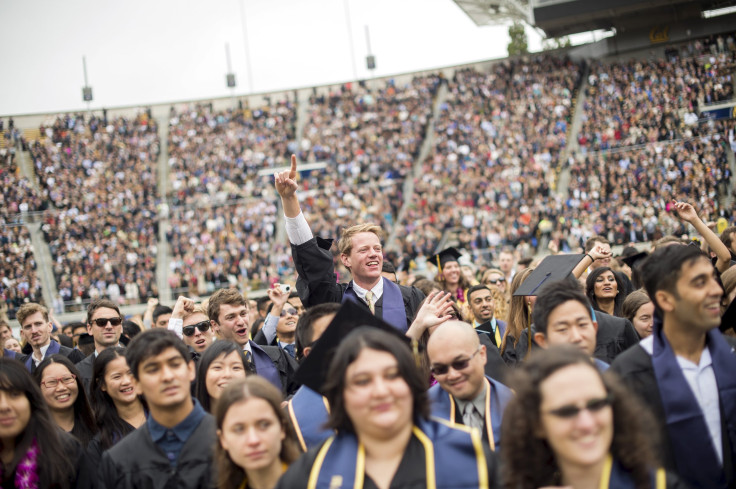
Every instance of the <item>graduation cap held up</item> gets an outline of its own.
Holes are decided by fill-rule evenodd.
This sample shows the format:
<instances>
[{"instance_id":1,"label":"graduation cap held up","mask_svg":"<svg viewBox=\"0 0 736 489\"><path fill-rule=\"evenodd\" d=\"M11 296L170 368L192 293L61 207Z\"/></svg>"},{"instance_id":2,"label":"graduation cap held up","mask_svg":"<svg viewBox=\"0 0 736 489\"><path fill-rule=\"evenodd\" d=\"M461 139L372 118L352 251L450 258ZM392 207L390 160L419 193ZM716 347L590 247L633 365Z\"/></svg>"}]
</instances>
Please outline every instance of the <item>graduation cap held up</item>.
<instances>
[{"instance_id":1,"label":"graduation cap held up","mask_svg":"<svg viewBox=\"0 0 736 489\"><path fill-rule=\"evenodd\" d=\"M562 280L568 277L576 266L582 259L584 255L580 254L564 254L562 255L551 255L546 257L530 274L513 295L516 296L536 296L538 291L546 284ZM527 325L528 343L528 353L531 349L532 338L531 331L531 306L529 312L529 324Z\"/></svg>"},{"instance_id":2,"label":"graduation cap held up","mask_svg":"<svg viewBox=\"0 0 736 489\"><path fill-rule=\"evenodd\" d=\"M620 257L619 260L627 265L632 268L637 264L648 256L648 254L645 250L644 252L638 252L634 254L626 255Z\"/></svg>"},{"instance_id":3,"label":"graduation cap held up","mask_svg":"<svg viewBox=\"0 0 736 489\"><path fill-rule=\"evenodd\" d=\"M348 300L341 307L312 349L309 355L303 359L295 374L295 380L299 383L304 385L317 392L323 393L322 387L326 378L329 366L340 343L354 330L363 326L374 327L396 336L399 341L404 341L410 345L411 339L404 335L395 328L352 301Z\"/></svg>"},{"instance_id":4,"label":"graduation cap held up","mask_svg":"<svg viewBox=\"0 0 736 489\"><path fill-rule=\"evenodd\" d=\"M545 284L565 279L572 272L575 267L583 258L584 254L565 254L563 255L551 255L546 257L525 280L513 295L516 296L536 296L538 292Z\"/></svg>"}]
</instances>

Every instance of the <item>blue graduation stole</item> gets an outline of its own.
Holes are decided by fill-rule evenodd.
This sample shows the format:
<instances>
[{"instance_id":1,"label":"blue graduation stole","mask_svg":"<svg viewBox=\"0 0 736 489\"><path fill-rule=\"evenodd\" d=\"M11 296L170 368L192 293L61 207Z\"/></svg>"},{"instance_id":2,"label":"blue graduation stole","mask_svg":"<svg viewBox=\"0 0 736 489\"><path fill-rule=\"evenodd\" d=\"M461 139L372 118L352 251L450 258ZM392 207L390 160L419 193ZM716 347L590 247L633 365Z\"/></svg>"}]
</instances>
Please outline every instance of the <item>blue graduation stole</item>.
<instances>
[{"instance_id":1,"label":"blue graduation stole","mask_svg":"<svg viewBox=\"0 0 736 489\"><path fill-rule=\"evenodd\" d=\"M497 381L486 376L485 414L484 412L486 433L490 447L494 451L501 445L501 433L502 415L508 403L513 397L513 393L509 388ZM430 401L431 415L448 421L453 425L458 424L462 425L462 413L457 413L454 397L442 388L439 383L428 389L428 397ZM456 421L459 415L460 422Z\"/></svg>"},{"instance_id":2,"label":"blue graduation stole","mask_svg":"<svg viewBox=\"0 0 736 489\"><path fill-rule=\"evenodd\" d=\"M47 358L52 355L59 353L60 349L60 345L55 340L51 340L49 346L43 359ZM29 354L25 362L25 366L30 373L33 366L33 353Z\"/></svg>"},{"instance_id":3,"label":"blue graduation stole","mask_svg":"<svg viewBox=\"0 0 736 489\"><path fill-rule=\"evenodd\" d=\"M257 375L258 375L263 377L280 390L282 390L282 386L279 373L268 354L260 348L257 344L252 341L249 341L253 358L253 362L255 366Z\"/></svg>"},{"instance_id":4,"label":"blue graduation stole","mask_svg":"<svg viewBox=\"0 0 736 489\"><path fill-rule=\"evenodd\" d=\"M718 461L716 449L713 445L703 413L682 372L674 354L660 326L655 321L652 363L666 417L666 422L678 472L692 487L713 488L724 488L728 486L723 468ZM727 432L722 435L729 437L732 450L736 449L736 356L731 352L731 348L716 328L709 331L706 336L706 345L712 358L712 366L718 388L721 408L722 423L727 427Z\"/></svg>"},{"instance_id":5,"label":"blue graduation stole","mask_svg":"<svg viewBox=\"0 0 736 489\"><path fill-rule=\"evenodd\" d=\"M334 434L334 430L324 429L323 426L327 421L329 416L329 406L326 399L318 393L303 384L288 402L288 413L294 427L299 442L304 452L311 448L320 444Z\"/></svg>"},{"instance_id":6,"label":"blue graduation stole","mask_svg":"<svg viewBox=\"0 0 736 489\"><path fill-rule=\"evenodd\" d=\"M489 488L488 469L481 439L477 431L452 426L440 420L420 420L413 426L412 433L423 445L425 454L426 489L468 488L472 487ZM346 488L363 489L365 474L365 450L353 433L341 433L327 440L320 449L311 470L307 485L307 489L331 489Z\"/></svg>"},{"instance_id":7,"label":"blue graduation stole","mask_svg":"<svg viewBox=\"0 0 736 489\"><path fill-rule=\"evenodd\" d=\"M386 322L402 332L406 332L408 328L406 313L403 297L401 293L401 289L394 282L382 277L383 283L382 319ZM341 302L348 300L352 300L356 302L362 302L357 296L352 286L350 284L345 291Z\"/></svg>"},{"instance_id":8,"label":"blue graduation stole","mask_svg":"<svg viewBox=\"0 0 736 489\"><path fill-rule=\"evenodd\" d=\"M612 456L608 454L601 476L601 482L600 487L606 487L610 489L636 489L636 486L630 473L625 470L618 462L613 460ZM666 489L666 475L663 467L652 472L651 489Z\"/></svg>"}]
</instances>

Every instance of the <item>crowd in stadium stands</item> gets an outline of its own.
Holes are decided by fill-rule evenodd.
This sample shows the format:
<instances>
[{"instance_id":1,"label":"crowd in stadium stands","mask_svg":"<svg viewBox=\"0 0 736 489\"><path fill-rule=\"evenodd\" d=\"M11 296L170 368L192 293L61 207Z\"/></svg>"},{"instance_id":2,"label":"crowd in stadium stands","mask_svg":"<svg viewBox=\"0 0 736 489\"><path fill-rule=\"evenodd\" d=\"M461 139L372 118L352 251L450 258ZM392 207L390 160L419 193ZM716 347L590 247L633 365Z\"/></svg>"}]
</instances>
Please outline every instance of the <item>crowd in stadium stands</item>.
<instances>
[{"instance_id":1,"label":"crowd in stadium stands","mask_svg":"<svg viewBox=\"0 0 736 489\"><path fill-rule=\"evenodd\" d=\"M274 198L260 198L226 205L200 208L192 207L174 208L171 215L171 227L166 235L171 252L169 284L173 290L181 289L194 296L209 295L217 288L229 285L237 285L245 290L267 288L269 278L276 275L277 271L270 266L270 261L276 221L276 204Z\"/></svg>"},{"instance_id":2,"label":"crowd in stadium stands","mask_svg":"<svg viewBox=\"0 0 736 489\"><path fill-rule=\"evenodd\" d=\"M296 114L293 102L282 101L261 107L214 112L209 106L199 105L176 112L172 107L169 124L169 156L171 217L167 235L172 257L170 283L173 288L208 293L225 283L237 283L244 287L263 288L276 271L268 267L276 220L276 200L270 175L258 175L259 170L283 166L291 153L295 152L295 130Z\"/></svg>"},{"instance_id":3,"label":"crowd in stadium stands","mask_svg":"<svg viewBox=\"0 0 736 489\"><path fill-rule=\"evenodd\" d=\"M315 233L322 236L336 237L348 221L357 215L361 220L376 222L387 230L392 227L403 200L403 183L420 151L428 122L431 117L433 100L442 78L436 75L415 77L405 84L389 80L379 86L350 84L330 89L329 94L312 96L299 154L300 160L306 162L325 162L325 171L311 173L305 180L306 199L303 205L310 218L310 223ZM386 196L375 200L376 195Z\"/></svg>"},{"instance_id":4,"label":"crowd in stadium stands","mask_svg":"<svg viewBox=\"0 0 736 489\"><path fill-rule=\"evenodd\" d=\"M580 239L580 229L589 229L595 234L604 234L614 243L641 242L655 240L667 234L686 234L681 222L669 213L672 200L688 201L697 207L706 220L714 220L718 214L718 195L725 192L731 178L727 154L729 150L723 123L708 124L715 130L713 135L671 142L665 141L614 152L589 154L571 165L568 206L571 210L567 217L583 224L570 232Z\"/></svg>"},{"instance_id":5,"label":"crowd in stadium stands","mask_svg":"<svg viewBox=\"0 0 736 489\"><path fill-rule=\"evenodd\" d=\"M488 74L470 69L458 71L449 86L449 93L436 123L434 150L425 162L415 188L417 199L411 206L401 229L406 236L403 251L411 255L433 253L444 230L450 228L465 229L460 235L461 245L477 249L494 248L520 244L527 249L534 239L537 225L551 205L550 187L555 183L549 179L559 163L560 153L565 147L572 100L581 72L580 66L566 59L543 56L526 61L502 62L494 65Z\"/></svg>"},{"instance_id":6,"label":"crowd in stadium stands","mask_svg":"<svg viewBox=\"0 0 736 489\"><path fill-rule=\"evenodd\" d=\"M402 253L414 258L433 254L445 232L452 229L461 246L481 257L510 245L522 256L532 254L546 236L563 249L574 249L595 233L605 235L614 243L651 240L668 233L685 231L682 223L667 212L672 198L694 203L707 221L720 215L719 196L731 182L727 154L736 149L733 122L698 120L698 107L733 97L732 72L736 69L734 35L725 35L667 50L664 59L591 62L577 152L568 154L569 123L584 66L562 57L541 55L522 60L497 62L486 70L460 69L455 72L435 124L431 153L423 162L404 221L396 223L407 176L411 175L426 135L438 89L445 81L441 75L417 76L406 82L391 80L342 85L315 91L307 103L305 126L298 142L296 103L285 100L260 106L214 111L211 105L198 104L170 111L168 132L169 174L165 203L157 186L157 161L160 149L158 128L148 112L133 119L64 115L41 127L42 140L29 145L41 193L19 178L10 150L3 150L0 171L5 187L2 217L51 207L42 227L54 259L53 269L61 298L69 304L108 295L120 303L137 303L157 293L155 279L159 214L170 217L166 235L170 253L169 286L201 296L229 283L249 290L267 287L276 279L295 279L289 246L275 241L279 211L270 175L258 171L283 167L294 152L302 165L317 164L301 173L302 206L316 235L335 238L351 221L373 221L390 231L396 224ZM566 164L571 171L567 198L555 195L557 170ZM7 269L4 282L17 280Z\"/></svg>"},{"instance_id":7,"label":"crowd in stadium stands","mask_svg":"<svg viewBox=\"0 0 736 489\"><path fill-rule=\"evenodd\" d=\"M695 41L677 50L670 50L668 59L635 59L627 61L595 62L591 65L580 131L577 139L582 150L598 150L678 139L687 136L686 131L697 132L696 128L698 108L704 105L733 98L733 74L736 69L736 44L730 34L727 41L720 37L711 43Z\"/></svg>"},{"instance_id":8,"label":"crowd in stadium stands","mask_svg":"<svg viewBox=\"0 0 736 489\"><path fill-rule=\"evenodd\" d=\"M57 211L48 214L42 227L54 261L53 269L59 293L65 302L80 302L100 296L107 296L120 303L137 303L151 295L155 295L155 265L157 245L157 163L160 147L157 124L146 112L133 119L119 117L108 121L93 116L87 121L83 115L58 117L54 122L41 128L46 138L31 145L30 150L39 182Z\"/></svg>"},{"instance_id":9,"label":"crowd in stadium stands","mask_svg":"<svg viewBox=\"0 0 736 489\"><path fill-rule=\"evenodd\" d=\"M4 316L13 319L17 310L25 301L42 302L41 283L37 273L30 233L25 226L14 226L6 225L4 218L1 223L2 227L2 233L0 233L0 319Z\"/></svg>"},{"instance_id":10,"label":"crowd in stadium stands","mask_svg":"<svg viewBox=\"0 0 736 489\"><path fill-rule=\"evenodd\" d=\"M6 220L14 220L16 214L38 211L46 209L48 204L45 196L34 189L31 183L20 175L17 159L16 148L10 143L7 147L0 149L0 182L3 188L3 192L0 198L0 217Z\"/></svg>"}]
</instances>

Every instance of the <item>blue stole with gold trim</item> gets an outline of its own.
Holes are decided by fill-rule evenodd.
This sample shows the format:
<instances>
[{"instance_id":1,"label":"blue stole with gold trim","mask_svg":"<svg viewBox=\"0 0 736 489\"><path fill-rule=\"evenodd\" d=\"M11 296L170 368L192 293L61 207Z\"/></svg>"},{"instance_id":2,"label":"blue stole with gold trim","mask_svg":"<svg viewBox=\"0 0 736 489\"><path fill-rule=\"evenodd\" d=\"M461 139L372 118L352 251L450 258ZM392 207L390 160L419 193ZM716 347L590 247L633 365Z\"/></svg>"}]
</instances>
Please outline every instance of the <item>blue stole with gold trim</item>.
<instances>
[{"instance_id":1,"label":"blue stole with gold trim","mask_svg":"<svg viewBox=\"0 0 736 489\"><path fill-rule=\"evenodd\" d=\"M660 326L655 321L652 361L654 372L666 417L666 423L678 472L691 486L713 489L729 487L723 468L719 463L702 410L692 391ZM716 328L706 334L706 346L709 350L720 399L722 423L727 428L723 436L728 436L732 453L736 448L736 356L732 353L731 348Z\"/></svg>"},{"instance_id":2,"label":"blue stole with gold trim","mask_svg":"<svg viewBox=\"0 0 736 489\"><path fill-rule=\"evenodd\" d=\"M386 322L402 332L406 332L408 329L406 313L403 296L398 285L386 278L382 278L383 282L382 307L382 319ZM343 304L347 300L352 300L356 302L364 302L359 299L354 290L351 283L344 292L342 300Z\"/></svg>"},{"instance_id":3,"label":"blue stole with gold trim","mask_svg":"<svg viewBox=\"0 0 736 489\"><path fill-rule=\"evenodd\" d=\"M617 460L612 460L611 455L605 464L602 476L603 482L599 487L606 487L610 489L636 489L636 485L630 472L626 471ZM663 469L659 469L651 471L651 489L666 489L666 475ZM604 484L607 477L608 483Z\"/></svg>"},{"instance_id":4,"label":"blue stole with gold trim","mask_svg":"<svg viewBox=\"0 0 736 489\"><path fill-rule=\"evenodd\" d=\"M491 407L484 412L485 426L485 431L482 435L486 438L492 449L498 450L501 442L501 433L502 415L506 406L513 396L513 392L503 384L491 378L486 376L486 406ZM453 424L462 424L462 413L456 412L456 400L437 383L427 391L432 415L446 420ZM490 417L488 412L490 409Z\"/></svg>"},{"instance_id":5,"label":"blue stole with gold trim","mask_svg":"<svg viewBox=\"0 0 736 489\"><path fill-rule=\"evenodd\" d=\"M329 418L329 413L326 400L323 396L303 384L288 403L288 413L294 427L299 443L304 451L319 445L335 433L333 430L322 428Z\"/></svg>"},{"instance_id":6,"label":"blue stole with gold trim","mask_svg":"<svg viewBox=\"0 0 736 489\"><path fill-rule=\"evenodd\" d=\"M433 489L468 488L472 487L489 488L487 461L478 431L452 426L439 420L418 420L411 435L420 440L425 452L426 488ZM363 488L365 476L365 452L353 433L340 433L326 441L319 451L311 470L307 486L308 489Z\"/></svg>"},{"instance_id":7,"label":"blue stole with gold trim","mask_svg":"<svg viewBox=\"0 0 736 489\"><path fill-rule=\"evenodd\" d=\"M48 348L42 360L54 354L59 353L60 349L60 345L55 340L51 340ZM31 372L34 364L33 353L32 351L28 356L25 362L25 366L29 372Z\"/></svg>"}]
</instances>

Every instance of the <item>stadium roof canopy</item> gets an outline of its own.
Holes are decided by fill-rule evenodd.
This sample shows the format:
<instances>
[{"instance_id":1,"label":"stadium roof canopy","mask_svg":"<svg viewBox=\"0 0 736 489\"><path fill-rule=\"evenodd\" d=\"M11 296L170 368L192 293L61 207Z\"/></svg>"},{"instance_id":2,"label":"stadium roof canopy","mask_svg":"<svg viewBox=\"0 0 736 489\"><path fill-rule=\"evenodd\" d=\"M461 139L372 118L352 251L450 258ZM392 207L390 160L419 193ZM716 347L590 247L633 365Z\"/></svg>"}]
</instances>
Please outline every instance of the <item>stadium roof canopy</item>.
<instances>
[{"instance_id":1,"label":"stadium roof canopy","mask_svg":"<svg viewBox=\"0 0 736 489\"><path fill-rule=\"evenodd\" d=\"M600 29L606 30L615 29L621 32L690 19L701 18L702 12L736 5L736 0L452 0L479 26L496 24L506 21L523 21L542 29L550 38Z\"/></svg>"}]
</instances>

